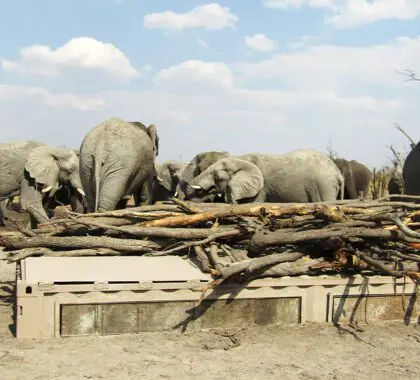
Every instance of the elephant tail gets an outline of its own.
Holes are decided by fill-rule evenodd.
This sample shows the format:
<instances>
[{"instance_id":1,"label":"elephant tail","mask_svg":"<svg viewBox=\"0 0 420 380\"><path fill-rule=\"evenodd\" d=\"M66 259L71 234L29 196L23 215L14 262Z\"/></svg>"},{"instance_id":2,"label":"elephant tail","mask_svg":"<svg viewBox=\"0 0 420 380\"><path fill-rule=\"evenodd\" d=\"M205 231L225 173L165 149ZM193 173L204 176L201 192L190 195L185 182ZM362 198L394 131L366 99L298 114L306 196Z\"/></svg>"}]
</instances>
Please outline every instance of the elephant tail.
<instances>
[{"instance_id":1,"label":"elephant tail","mask_svg":"<svg viewBox=\"0 0 420 380\"><path fill-rule=\"evenodd\" d=\"M340 190L339 188L340 194L340 200L344 200L345 185L345 181L344 176L339 173L338 181L340 186Z\"/></svg>"},{"instance_id":2,"label":"elephant tail","mask_svg":"<svg viewBox=\"0 0 420 380\"><path fill-rule=\"evenodd\" d=\"M94 158L94 168L95 188L95 207L94 211L97 212L99 205L100 180L101 176L100 174L101 168L101 161L99 157L95 155Z\"/></svg>"}]
</instances>

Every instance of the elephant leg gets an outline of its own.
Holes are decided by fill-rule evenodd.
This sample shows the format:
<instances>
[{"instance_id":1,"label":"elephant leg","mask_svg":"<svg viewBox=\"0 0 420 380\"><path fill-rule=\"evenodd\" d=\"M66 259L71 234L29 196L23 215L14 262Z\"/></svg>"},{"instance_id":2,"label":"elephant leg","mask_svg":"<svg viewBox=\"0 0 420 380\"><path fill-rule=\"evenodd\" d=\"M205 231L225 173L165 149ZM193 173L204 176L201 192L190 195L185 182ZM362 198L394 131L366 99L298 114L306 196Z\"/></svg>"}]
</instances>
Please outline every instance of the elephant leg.
<instances>
[{"instance_id":1,"label":"elephant leg","mask_svg":"<svg viewBox=\"0 0 420 380\"><path fill-rule=\"evenodd\" d=\"M0 226L5 226L4 220L7 219L7 199L0 202Z\"/></svg>"},{"instance_id":2,"label":"elephant leg","mask_svg":"<svg viewBox=\"0 0 420 380\"><path fill-rule=\"evenodd\" d=\"M135 201L136 205L140 206L145 205L151 205L153 202L152 196L153 182L153 178L151 178L145 180L137 192L135 192L135 197L136 195Z\"/></svg>"},{"instance_id":3,"label":"elephant leg","mask_svg":"<svg viewBox=\"0 0 420 380\"><path fill-rule=\"evenodd\" d=\"M126 176L120 172L114 172L102 181L102 185L99 190L98 203L98 207L97 211L99 212L115 210L119 203L127 193L128 185L128 175Z\"/></svg>"},{"instance_id":4,"label":"elephant leg","mask_svg":"<svg viewBox=\"0 0 420 380\"><path fill-rule=\"evenodd\" d=\"M123 197L117 204L115 209L118 210L124 209L127 208L127 204L128 202L131 198L131 196L126 196L128 197Z\"/></svg>"},{"instance_id":5,"label":"elephant leg","mask_svg":"<svg viewBox=\"0 0 420 380\"><path fill-rule=\"evenodd\" d=\"M33 219L33 222L31 222L31 226L35 224L35 221L39 223L44 223L50 220L43 206L43 200L41 192L36 189L34 181L29 176L25 171L24 179L23 177L21 184L21 188L20 203L23 210L28 212Z\"/></svg>"},{"instance_id":6,"label":"elephant leg","mask_svg":"<svg viewBox=\"0 0 420 380\"><path fill-rule=\"evenodd\" d=\"M73 188L70 197L70 203L72 211L80 214L84 214L86 211L84 204L83 196L76 191Z\"/></svg>"}]
</instances>

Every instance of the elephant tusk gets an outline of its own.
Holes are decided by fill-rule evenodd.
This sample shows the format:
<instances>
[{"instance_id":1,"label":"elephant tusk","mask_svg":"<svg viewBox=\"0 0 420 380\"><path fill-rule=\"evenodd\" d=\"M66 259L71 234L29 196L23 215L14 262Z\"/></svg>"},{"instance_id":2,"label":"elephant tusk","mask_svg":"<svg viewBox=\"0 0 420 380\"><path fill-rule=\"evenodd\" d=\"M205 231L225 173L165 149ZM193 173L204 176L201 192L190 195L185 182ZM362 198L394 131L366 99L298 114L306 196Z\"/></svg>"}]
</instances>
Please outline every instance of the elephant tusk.
<instances>
[{"instance_id":1,"label":"elephant tusk","mask_svg":"<svg viewBox=\"0 0 420 380\"><path fill-rule=\"evenodd\" d=\"M223 197L223 194L221 193L217 193L217 196L221 198Z\"/></svg>"},{"instance_id":2,"label":"elephant tusk","mask_svg":"<svg viewBox=\"0 0 420 380\"><path fill-rule=\"evenodd\" d=\"M202 187L197 185L191 185L192 188L197 190L202 189Z\"/></svg>"},{"instance_id":3,"label":"elephant tusk","mask_svg":"<svg viewBox=\"0 0 420 380\"><path fill-rule=\"evenodd\" d=\"M78 188L76 189L77 191L78 192L83 196L85 197L86 196L84 191L82 190L84 189Z\"/></svg>"},{"instance_id":4,"label":"elephant tusk","mask_svg":"<svg viewBox=\"0 0 420 380\"><path fill-rule=\"evenodd\" d=\"M157 181L161 182L164 180L158 176L156 177Z\"/></svg>"},{"instance_id":5,"label":"elephant tusk","mask_svg":"<svg viewBox=\"0 0 420 380\"><path fill-rule=\"evenodd\" d=\"M46 187L42 189L42 193L46 193L49 192L52 188L51 184L50 186Z\"/></svg>"},{"instance_id":6,"label":"elephant tusk","mask_svg":"<svg viewBox=\"0 0 420 380\"><path fill-rule=\"evenodd\" d=\"M178 196L178 192L177 190L174 194L174 197L177 197Z\"/></svg>"}]
</instances>

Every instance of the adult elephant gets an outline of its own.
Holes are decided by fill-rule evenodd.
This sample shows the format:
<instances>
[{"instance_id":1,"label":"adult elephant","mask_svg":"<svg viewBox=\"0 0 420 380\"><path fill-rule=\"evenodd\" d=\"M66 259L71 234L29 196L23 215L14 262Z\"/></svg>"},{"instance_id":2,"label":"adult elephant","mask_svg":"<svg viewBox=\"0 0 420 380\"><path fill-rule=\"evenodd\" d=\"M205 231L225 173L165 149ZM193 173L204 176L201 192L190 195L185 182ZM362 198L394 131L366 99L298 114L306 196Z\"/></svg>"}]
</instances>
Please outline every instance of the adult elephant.
<instances>
[{"instance_id":1,"label":"adult elephant","mask_svg":"<svg viewBox=\"0 0 420 380\"><path fill-rule=\"evenodd\" d=\"M367 197L369 189L369 184L373 177L372 172L364 165L355 160L348 161L348 160L341 158L337 158L333 160L337 166L342 174L344 178L345 184L344 199L357 199L362 192L363 197Z\"/></svg>"},{"instance_id":2,"label":"adult elephant","mask_svg":"<svg viewBox=\"0 0 420 380\"><path fill-rule=\"evenodd\" d=\"M49 194L43 197L43 206L46 211L48 216L51 217L54 215L54 209L58 206L66 206L70 204L72 211L83 214L86 209L84 199L82 195L68 183L63 183L55 192L54 194Z\"/></svg>"},{"instance_id":3,"label":"adult elephant","mask_svg":"<svg viewBox=\"0 0 420 380\"><path fill-rule=\"evenodd\" d=\"M228 157L232 156L231 153L224 151L206 151L208 152L203 152L196 155L185 168L182 174L182 177L177 187L176 196L180 199L184 199L189 198L194 191L188 186L191 181L196 177L203 172L213 164L219 160Z\"/></svg>"},{"instance_id":4,"label":"adult elephant","mask_svg":"<svg viewBox=\"0 0 420 380\"><path fill-rule=\"evenodd\" d=\"M34 141L29 140L13 143L0 145L0 202L14 196L20 195L20 204L23 210L30 214L31 227L35 227L37 223L42 223L49 220L47 213L43 206L43 201L46 196L53 196L60 185L67 182L82 195L84 195L78 169L79 167L79 161L77 156L74 151L68 148L59 148L53 147Z\"/></svg>"},{"instance_id":5,"label":"adult elephant","mask_svg":"<svg viewBox=\"0 0 420 380\"><path fill-rule=\"evenodd\" d=\"M195 191L188 199L198 201L212 193L223 192L227 203L260 202L290 202L303 203L336 200L339 193L344 194L344 178L335 164L327 155L311 149L300 149L281 155L248 154L237 157L228 157L216 162L190 182L190 187Z\"/></svg>"},{"instance_id":6,"label":"adult elephant","mask_svg":"<svg viewBox=\"0 0 420 380\"><path fill-rule=\"evenodd\" d=\"M80 149L80 173L83 186L86 193L88 212L103 211L124 207L127 201L133 194L137 194L138 204L152 204L151 192L153 180L156 175L154 164L155 158L158 154L158 137L155 125L146 126L138 122L128 122L118 118L111 118L95 126L83 139Z\"/></svg>"},{"instance_id":7,"label":"adult elephant","mask_svg":"<svg viewBox=\"0 0 420 380\"><path fill-rule=\"evenodd\" d=\"M402 175L403 179L404 189L404 193L408 195L420 195L420 141L412 149L407 156L404 162Z\"/></svg>"},{"instance_id":8,"label":"adult elephant","mask_svg":"<svg viewBox=\"0 0 420 380\"><path fill-rule=\"evenodd\" d=\"M159 164L157 163L155 164L157 175L153 184L153 189L152 194L153 202L162 201L168 200L170 197L175 196L178 186L181 180L182 176L187 164L183 162L174 160L169 160Z\"/></svg>"}]
</instances>

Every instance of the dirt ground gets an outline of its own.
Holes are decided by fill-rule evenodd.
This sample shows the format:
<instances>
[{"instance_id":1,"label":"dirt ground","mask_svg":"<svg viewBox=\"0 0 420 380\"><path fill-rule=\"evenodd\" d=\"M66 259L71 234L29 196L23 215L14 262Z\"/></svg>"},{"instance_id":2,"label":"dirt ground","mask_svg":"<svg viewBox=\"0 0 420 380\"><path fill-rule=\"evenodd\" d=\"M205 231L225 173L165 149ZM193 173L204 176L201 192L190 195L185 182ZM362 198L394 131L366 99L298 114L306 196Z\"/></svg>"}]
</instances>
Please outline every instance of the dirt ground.
<instances>
[{"instance_id":1,"label":"dirt ground","mask_svg":"<svg viewBox=\"0 0 420 380\"><path fill-rule=\"evenodd\" d=\"M14 266L0 260L0 376L1 380L42 379L69 380L86 379L256 379L418 379L420 375L420 333L418 325L405 326L402 322L363 326L363 332L344 325L341 329L331 326L310 324L302 326L266 327L225 331L213 330L187 332L147 333L119 336L63 338L43 340L17 340L14 336L13 310L14 300Z\"/></svg>"}]
</instances>

